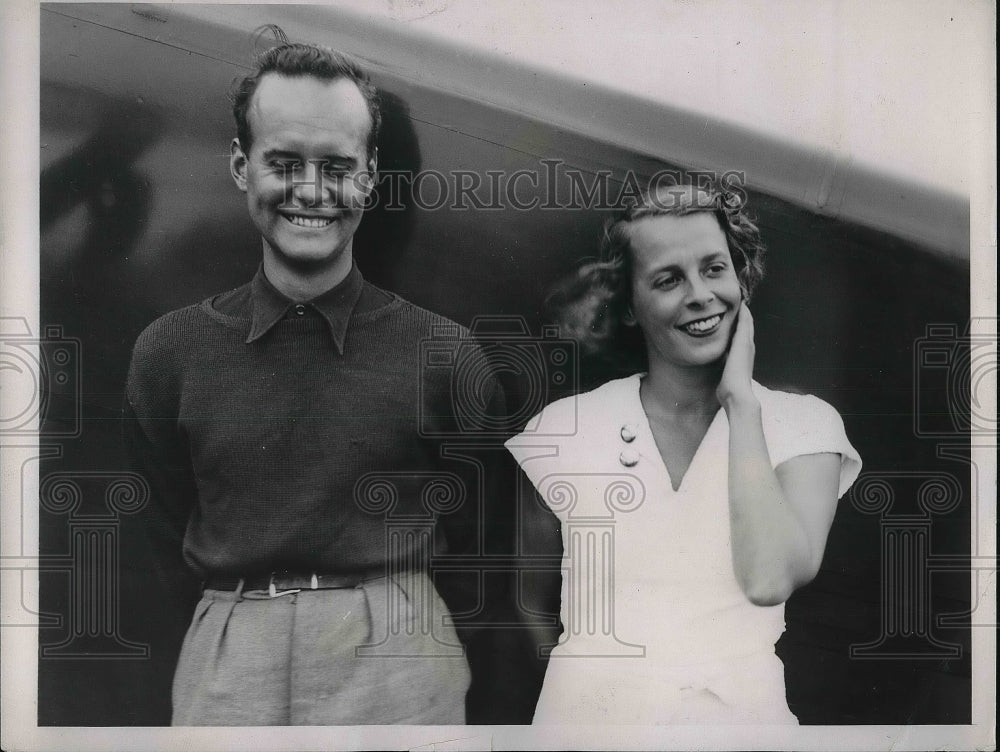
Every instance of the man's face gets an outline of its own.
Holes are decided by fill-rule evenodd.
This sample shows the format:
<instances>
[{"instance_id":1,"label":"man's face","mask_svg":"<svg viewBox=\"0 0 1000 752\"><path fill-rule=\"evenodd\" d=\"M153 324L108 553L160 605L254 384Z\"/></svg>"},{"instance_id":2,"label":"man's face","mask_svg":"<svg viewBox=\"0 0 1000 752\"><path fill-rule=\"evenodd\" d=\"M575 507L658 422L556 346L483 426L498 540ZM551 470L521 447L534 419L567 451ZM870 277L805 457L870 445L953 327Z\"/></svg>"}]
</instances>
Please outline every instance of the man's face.
<instances>
[{"instance_id":1,"label":"man's face","mask_svg":"<svg viewBox=\"0 0 1000 752\"><path fill-rule=\"evenodd\" d=\"M273 73L263 76L249 106L248 120L253 140L248 154L234 138L231 156L231 170L238 188L246 193L250 216L263 238L265 260L299 274L321 274L337 269L345 274L350 268L353 236L361 220L364 202L371 188L376 162L367 158L366 145L372 123L363 95L354 83L346 79L327 81L308 76L288 77Z\"/></svg>"}]
</instances>

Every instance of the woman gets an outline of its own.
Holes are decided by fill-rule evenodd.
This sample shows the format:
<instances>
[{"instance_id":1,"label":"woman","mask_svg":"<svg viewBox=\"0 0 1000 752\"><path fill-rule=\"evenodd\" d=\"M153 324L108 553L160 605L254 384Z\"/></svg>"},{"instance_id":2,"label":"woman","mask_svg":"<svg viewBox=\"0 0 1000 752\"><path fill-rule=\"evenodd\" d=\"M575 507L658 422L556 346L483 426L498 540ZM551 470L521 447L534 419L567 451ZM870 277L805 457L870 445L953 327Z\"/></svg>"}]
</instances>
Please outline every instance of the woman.
<instances>
[{"instance_id":1,"label":"woman","mask_svg":"<svg viewBox=\"0 0 1000 752\"><path fill-rule=\"evenodd\" d=\"M834 408L814 397L769 390L753 380L754 323L746 302L763 273L763 245L739 195L723 187L660 187L605 227L601 261L583 266L574 283L575 319L592 339L583 350L607 350L612 344L640 334L647 372L609 382L592 391L552 403L507 445L542 498L560 520L564 551L561 618L565 630L551 657L534 722L657 724L693 722L797 723L785 700L783 665L773 649L784 628L784 601L817 574L838 500L857 476L861 463Z\"/></svg>"}]
</instances>

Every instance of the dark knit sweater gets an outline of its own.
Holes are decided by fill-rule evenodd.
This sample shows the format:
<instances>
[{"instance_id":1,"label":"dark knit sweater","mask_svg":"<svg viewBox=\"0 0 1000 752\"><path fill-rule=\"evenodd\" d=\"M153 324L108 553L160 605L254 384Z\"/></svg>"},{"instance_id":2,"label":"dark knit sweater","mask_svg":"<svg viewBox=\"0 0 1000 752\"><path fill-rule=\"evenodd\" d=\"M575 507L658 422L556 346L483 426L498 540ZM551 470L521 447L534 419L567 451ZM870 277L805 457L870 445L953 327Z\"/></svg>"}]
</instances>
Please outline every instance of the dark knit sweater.
<instances>
[{"instance_id":1,"label":"dark knit sweater","mask_svg":"<svg viewBox=\"0 0 1000 752\"><path fill-rule=\"evenodd\" d=\"M340 285L306 304L295 305L271 286L261 272L245 286L159 318L142 333L134 348L124 408L124 435L133 466L147 478L152 493L141 519L161 587L143 581L143 597L167 598L179 622L155 652L174 656L200 591L199 581L215 575L247 576L285 569L307 573L376 572L426 565L430 553L433 581L451 609L473 673L467 705L469 723L530 723L542 677L533 644L516 625L520 619L512 599L512 574L490 564L514 554L515 488L520 472L501 442L508 437L479 429L503 424L504 397L480 350L456 324L365 283L356 267Z\"/></svg>"},{"instance_id":2,"label":"dark knit sweater","mask_svg":"<svg viewBox=\"0 0 1000 752\"><path fill-rule=\"evenodd\" d=\"M450 321L367 284L355 267L342 284L308 304L295 306L268 283L261 270L249 285L158 318L141 334L135 346L127 384L125 435L133 464L147 477L153 492L147 519L153 544L163 561L182 548L185 562L199 577L260 575L279 570L326 573L383 571L388 567L421 566L431 551L481 555L483 510L495 501L484 499L485 467L492 453L480 446L477 459L446 456L462 436L453 409L454 364L473 364L475 396L485 413L498 414L503 410L503 394L464 330Z\"/></svg>"}]
</instances>

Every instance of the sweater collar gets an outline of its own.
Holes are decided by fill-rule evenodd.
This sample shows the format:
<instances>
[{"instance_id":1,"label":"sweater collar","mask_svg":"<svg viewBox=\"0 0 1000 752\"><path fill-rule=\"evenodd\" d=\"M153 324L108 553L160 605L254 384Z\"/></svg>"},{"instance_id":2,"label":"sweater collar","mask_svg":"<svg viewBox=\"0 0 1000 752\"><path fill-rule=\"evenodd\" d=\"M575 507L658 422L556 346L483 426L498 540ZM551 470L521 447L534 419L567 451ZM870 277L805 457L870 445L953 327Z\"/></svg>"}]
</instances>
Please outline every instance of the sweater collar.
<instances>
[{"instance_id":1,"label":"sweater collar","mask_svg":"<svg viewBox=\"0 0 1000 752\"><path fill-rule=\"evenodd\" d=\"M246 340L248 344L260 339L288 314L289 310L298 305L303 305L320 314L327 323L330 334L339 353L343 354L344 342L350 316L362 293L364 280L357 266L353 264L346 278L329 290L308 301L298 304L276 289L266 277L261 263L251 283L251 300L252 310L250 331Z\"/></svg>"}]
</instances>

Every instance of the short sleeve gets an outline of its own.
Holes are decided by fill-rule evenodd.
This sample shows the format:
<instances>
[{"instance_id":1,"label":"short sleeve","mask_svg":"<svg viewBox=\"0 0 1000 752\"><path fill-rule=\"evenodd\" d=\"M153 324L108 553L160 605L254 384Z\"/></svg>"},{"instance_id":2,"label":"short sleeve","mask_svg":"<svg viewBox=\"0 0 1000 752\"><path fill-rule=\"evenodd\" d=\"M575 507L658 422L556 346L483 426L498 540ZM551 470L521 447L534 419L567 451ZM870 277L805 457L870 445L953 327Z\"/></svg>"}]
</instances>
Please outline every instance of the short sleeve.
<instances>
[{"instance_id":1,"label":"short sleeve","mask_svg":"<svg viewBox=\"0 0 1000 752\"><path fill-rule=\"evenodd\" d=\"M544 478L552 474L572 473L579 470L580 459L577 450L579 432L577 404L576 398L571 397L559 400L549 405L527 423L524 430L505 442L505 446L537 489Z\"/></svg>"},{"instance_id":2,"label":"short sleeve","mask_svg":"<svg viewBox=\"0 0 1000 752\"><path fill-rule=\"evenodd\" d=\"M840 455L841 461L838 498L844 495L859 475L862 464L860 456L847 437L842 419L837 410L821 399L810 395L798 395L783 393L771 393L777 397L775 408L765 422L765 434L772 463L775 467L794 457L822 453L835 453Z\"/></svg>"}]
</instances>

